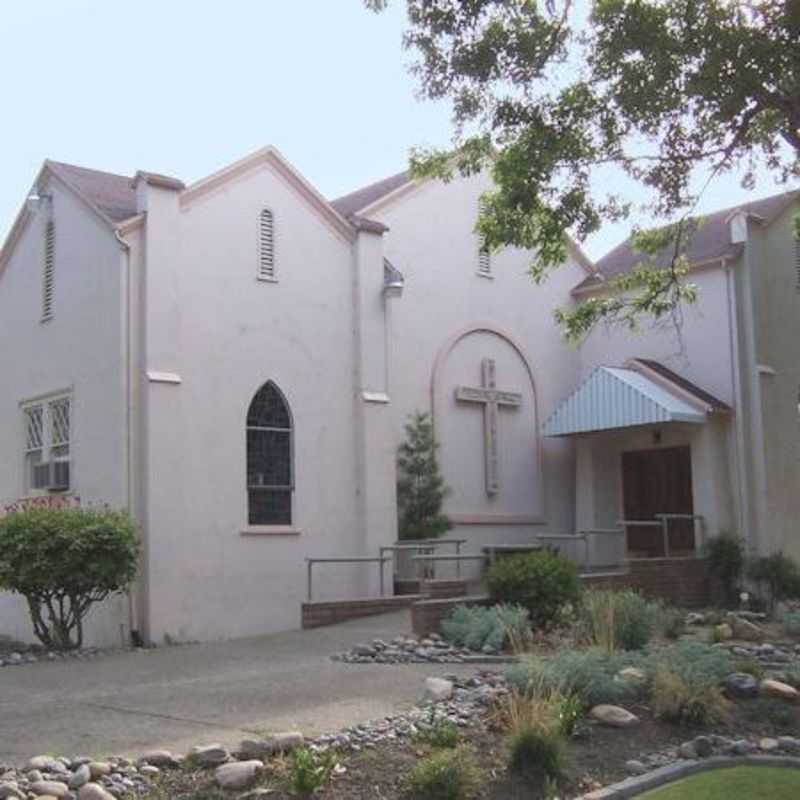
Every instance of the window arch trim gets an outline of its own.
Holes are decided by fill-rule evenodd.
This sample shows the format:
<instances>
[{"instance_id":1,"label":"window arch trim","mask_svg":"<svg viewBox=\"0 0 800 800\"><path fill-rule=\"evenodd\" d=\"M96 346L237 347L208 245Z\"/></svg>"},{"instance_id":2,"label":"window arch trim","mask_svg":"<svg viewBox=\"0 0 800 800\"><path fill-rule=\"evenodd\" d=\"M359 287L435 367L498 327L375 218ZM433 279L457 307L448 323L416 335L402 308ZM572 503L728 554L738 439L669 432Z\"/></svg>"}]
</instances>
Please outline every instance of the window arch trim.
<instances>
[{"instance_id":1,"label":"window arch trim","mask_svg":"<svg viewBox=\"0 0 800 800\"><path fill-rule=\"evenodd\" d=\"M281 389L273 381L267 380L253 395L247 410L246 422L246 484L248 515L248 524L252 526L292 526L294 516L293 497L295 486L294 451L294 422L291 407Z\"/></svg>"}]
</instances>

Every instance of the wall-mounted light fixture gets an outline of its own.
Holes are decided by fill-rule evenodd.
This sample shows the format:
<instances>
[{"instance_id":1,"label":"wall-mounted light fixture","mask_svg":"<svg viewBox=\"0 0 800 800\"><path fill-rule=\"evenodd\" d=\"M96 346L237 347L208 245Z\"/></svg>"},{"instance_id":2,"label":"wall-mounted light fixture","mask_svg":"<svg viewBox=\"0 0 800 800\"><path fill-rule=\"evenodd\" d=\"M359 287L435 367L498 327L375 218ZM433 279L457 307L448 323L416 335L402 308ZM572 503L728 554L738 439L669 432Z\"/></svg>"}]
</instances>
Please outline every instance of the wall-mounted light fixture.
<instances>
[{"instance_id":1,"label":"wall-mounted light fixture","mask_svg":"<svg viewBox=\"0 0 800 800\"><path fill-rule=\"evenodd\" d=\"M399 270L394 267L388 259L384 259L384 275L383 294L385 298L397 298L402 296L405 282L403 274Z\"/></svg>"},{"instance_id":2,"label":"wall-mounted light fixture","mask_svg":"<svg viewBox=\"0 0 800 800\"><path fill-rule=\"evenodd\" d=\"M32 213L36 213L43 205L52 203L52 194L46 193L41 193L34 190L29 195L26 200L28 210Z\"/></svg>"}]
</instances>

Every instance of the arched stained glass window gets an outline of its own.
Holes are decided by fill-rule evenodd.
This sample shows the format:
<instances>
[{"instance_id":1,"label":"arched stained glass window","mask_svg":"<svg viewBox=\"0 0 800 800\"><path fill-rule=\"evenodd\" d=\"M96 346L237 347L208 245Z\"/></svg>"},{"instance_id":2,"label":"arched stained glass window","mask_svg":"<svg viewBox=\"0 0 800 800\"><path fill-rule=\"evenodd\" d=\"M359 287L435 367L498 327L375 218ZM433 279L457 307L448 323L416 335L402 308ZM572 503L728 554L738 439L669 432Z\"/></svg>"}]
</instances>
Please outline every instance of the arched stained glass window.
<instances>
[{"instance_id":1,"label":"arched stained glass window","mask_svg":"<svg viewBox=\"0 0 800 800\"><path fill-rule=\"evenodd\" d=\"M290 525L292 520L293 464L292 422L289 408L282 393L272 382L267 382L258 391L251 402L247 417L247 470L248 516L250 525Z\"/></svg>"}]
</instances>

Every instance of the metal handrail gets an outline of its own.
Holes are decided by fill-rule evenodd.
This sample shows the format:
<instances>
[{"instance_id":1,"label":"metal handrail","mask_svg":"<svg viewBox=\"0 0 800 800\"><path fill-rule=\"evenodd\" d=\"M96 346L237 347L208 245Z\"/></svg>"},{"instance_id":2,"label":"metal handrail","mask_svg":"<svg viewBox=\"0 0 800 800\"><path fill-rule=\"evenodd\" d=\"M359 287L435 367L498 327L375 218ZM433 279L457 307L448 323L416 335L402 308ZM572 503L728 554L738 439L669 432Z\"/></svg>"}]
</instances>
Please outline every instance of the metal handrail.
<instances>
[{"instance_id":1,"label":"metal handrail","mask_svg":"<svg viewBox=\"0 0 800 800\"><path fill-rule=\"evenodd\" d=\"M659 519L662 526L665 544L665 557L669 556L669 520L690 520L695 523L694 528L695 534L700 534L696 539L704 539L704 516L697 514L667 513L658 513L653 516ZM695 541L695 552L697 551L699 542ZM700 522L699 531L697 524L698 520Z\"/></svg>"},{"instance_id":2,"label":"metal handrail","mask_svg":"<svg viewBox=\"0 0 800 800\"><path fill-rule=\"evenodd\" d=\"M456 561L479 560L485 560L488 556L485 554L462 554L458 555L454 554L448 554L436 555L433 554L429 555L418 555L410 557L415 561Z\"/></svg>"},{"instance_id":3,"label":"metal handrail","mask_svg":"<svg viewBox=\"0 0 800 800\"><path fill-rule=\"evenodd\" d=\"M306 558L307 568L307 600L309 603L313 602L312 581L312 568L315 563L379 563L380 591L380 596L384 597L384 573L383 564L392 558L381 556L379 557L358 556L352 557L334 557Z\"/></svg>"},{"instance_id":4,"label":"metal handrail","mask_svg":"<svg viewBox=\"0 0 800 800\"><path fill-rule=\"evenodd\" d=\"M413 546L416 544L426 545L439 544L456 544L460 545L469 541L465 538L428 538L430 539L404 540L397 540L394 544L394 546L401 546L407 543L414 543L409 546Z\"/></svg>"},{"instance_id":5,"label":"metal handrail","mask_svg":"<svg viewBox=\"0 0 800 800\"><path fill-rule=\"evenodd\" d=\"M584 545L584 564L587 569L591 568L590 547L590 537L600 535L625 535L625 530L620 528L593 528L580 530L573 534L537 534L537 538L543 540L566 541L583 541Z\"/></svg>"},{"instance_id":6,"label":"metal handrail","mask_svg":"<svg viewBox=\"0 0 800 800\"><path fill-rule=\"evenodd\" d=\"M662 529L664 552L664 557L668 558L670 553L669 542L669 521L672 519L688 519L701 522L700 530L702 531L704 523L704 518L702 515L690 514L668 513L657 513L654 520L623 520L619 521L620 525L625 527L626 533L628 526L636 525L637 526L659 527Z\"/></svg>"},{"instance_id":7,"label":"metal handrail","mask_svg":"<svg viewBox=\"0 0 800 800\"><path fill-rule=\"evenodd\" d=\"M462 544L466 543L468 539L456 538L446 538L442 539L427 539L413 540L414 543L401 543L402 539L393 545L382 546L378 549L382 557L385 551L394 552L420 551L423 550L434 550L440 545L448 545L453 544L456 548L456 554L460 554ZM460 568L460 562L457 562L457 576L459 579L461 575ZM408 542L412 540L404 540Z\"/></svg>"},{"instance_id":8,"label":"metal handrail","mask_svg":"<svg viewBox=\"0 0 800 800\"><path fill-rule=\"evenodd\" d=\"M538 544L523 544L503 544L483 545L482 549L487 555L492 566L496 561L496 554L499 552L504 552L508 551L515 552L529 551L534 552L543 548Z\"/></svg>"}]
</instances>

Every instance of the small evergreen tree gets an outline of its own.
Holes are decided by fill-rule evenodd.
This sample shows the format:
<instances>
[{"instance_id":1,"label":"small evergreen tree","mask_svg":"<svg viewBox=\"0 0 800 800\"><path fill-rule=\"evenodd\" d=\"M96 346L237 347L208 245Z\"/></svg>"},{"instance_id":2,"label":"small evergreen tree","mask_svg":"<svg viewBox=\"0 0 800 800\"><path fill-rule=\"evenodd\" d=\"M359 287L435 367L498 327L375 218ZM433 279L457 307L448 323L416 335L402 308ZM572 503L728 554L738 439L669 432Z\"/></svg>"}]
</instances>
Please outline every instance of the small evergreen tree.
<instances>
[{"instance_id":1,"label":"small evergreen tree","mask_svg":"<svg viewBox=\"0 0 800 800\"><path fill-rule=\"evenodd\" d=\"M415 412L405 427L407 440L399 447L397 496L399 519L399 539L424 539L439 537L452 527L450 520L442 512L443 501L449 491L439 470L436 454L438 447L434 437L431 417L428 413Z\"/></svg>"}]
</instances>

